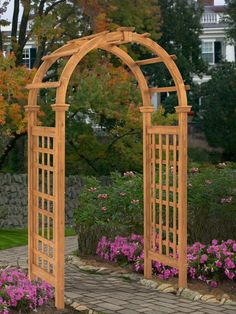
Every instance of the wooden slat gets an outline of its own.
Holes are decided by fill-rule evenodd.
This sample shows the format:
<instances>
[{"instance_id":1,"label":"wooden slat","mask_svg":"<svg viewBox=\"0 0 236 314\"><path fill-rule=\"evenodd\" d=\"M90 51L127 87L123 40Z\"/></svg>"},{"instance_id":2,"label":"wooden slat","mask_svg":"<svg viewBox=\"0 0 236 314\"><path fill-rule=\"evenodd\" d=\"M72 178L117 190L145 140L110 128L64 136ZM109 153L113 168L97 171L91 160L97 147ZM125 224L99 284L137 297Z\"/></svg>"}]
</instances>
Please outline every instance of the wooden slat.
<instances>
[{"instance_id":1,"label":"wooden slat","mask_svg":"<svg viewBox=\"0 0 236 314\"><path fill-rule=\"evenodd\" d=\"M42 278L44 280L53 286L55 286L55 276L51 274L50 274L38 266L34 265L32 265L32 271L35 276L38 277Z\"/></svg>"},{"instance_id":2,"label":"wooden slat","mask_svg":"<svg viewBox=\"0 0 236 314\"><path fill-rule=\"evenodd\" d=\"M154 201L152 201L152 239L153 241L152 246L154 250L156 246L156 230L155 226L156 222L156 202ZM152 200L155 200L156 198L156 186L155 188L156 180L156 167L155 163L152 163L152 187L153 185L152 192ZM152 158L154 159L156 158L155 139L156 134L152 134L151 136L152 138L151 142L152 148Z\"/></svg>"},{"instance_id":3,"label":"wooden slat","mask_svg":"<svg viewBox=\"0 0 236 314\"><path fill-rule=\"evenodd\" d=\"M166 150L166 184L166 255L169 256L169 219L170 221L169 208L170 203L169 200L169 171L170 167L169 156L169 135L166 135L166 147L165 152Z\"/></svg>"},{"instance_id":4,"label":"wooden slat","mask_svg":"<svg viewBox=\"0 0 236 314\"><path fill-rule=\"evenodd\" d=\"M84 41L95 38L96 37L107 34L108 33L110 32L108 31L102 31L102 32L95 34L93 34L86 36L76 39L68 41L67 43L72 43L82 41Z\"/></svg>"},{"instance_id":5,"label":"wooden slat","mask_svg":"<svg viewBox=\"0 0 236 314\"><path fill-rule=\"evenodd\" d=\"M36 163L35 166L36 167L40 169L50 171L54 171L55 169L51 166L40 164ZM49 194L48 192L47 194Z\"/></svg>"},{"instance_id":6,"label":"wooden slat","mask_svg":"<svg viewBox=\"0 0 236 314\"><path fill-rule=\"evenodd\" d=\"M108 43L112 45L120 45L130 43L130 41L128 40L121 40L117 41L109 41Z\"/></svg>"},{"instance_id":7,"label":"wooden slat","mask_svg":"<svg viewBox=\"0 0 236 314\"><path fill-rule=\"evenodd\" d=\"M35 151L33 152L46 153L53 155L55 152L53 149L45 148L38 148L33 150Z\"/></svg>"},{"instance_id":8,"label":"wooden slat","mask_svg":"<svg viewBox=\"0 0 236 314\"><path fill-rule=\"evenodd\" d=\"M118 26L117 31L128 31L133 32L135 29L135 27L119 27Z\"/></svg>"},{"instance_id":9,"label":"wooden slat","mask_svg":"<svg viewBox=\"0 0 236 314\"><path fill-rule=\"evenodd\" d=\"M135 61L137 65L145 65L159 63L163 62L163 59L160 57L156 57L148 59L140 60ZM170 55L170 57L174 60L176 60L177 59L176 55Z\"/></svg>"},{"instance_id":10,"label":"wooden slat","mask_svg":"<svg viewBox=\"0 0 236 314\"><path fill-rule=\"evenodd\" d=\"M35 136L40 136L55 137L55 128L53 127L45 127L39 126L36 126L32 127L32 135Z\"/></svg>"},{"instance_id":11,"label":"wooden slat","mask_svg":"<svg viewBox=\"0 0 236 314\"><path fill-rule=\"evenodd\" d=\"M149 257L150 258L154 261L158 261L164 264L165 265L169 265L169 266L177 268L178 266L178 261L175 259L168 256L163 255L156 252L150 250L148 253Z\"/></svg>"},{"instance_id":12,"label":"wooden slat","mask_svg":"<svg viewBox=\"0 0 236 314\"><path fill-rule=\"evenodd\" d=\"M178 146L174 147L174 145L169 145L169 149L172 150L176 149L177 150L180 148ZM157 149L159 149L159 145L157 143L156 148ZM161 146L164 148L162 149L166 149L166 145Z\"/></svg>"},{"instance_id":13,"label":"wooden slat","mask_svg":"<svg viewBox=\"0 0 236 314\"><path fill-rule=\"evenodd\" d=\"M48 245L52 248L54 248L54 242L51 240L47 240L49 239L44 238L38 234L35 233L34 236L37 240L42 242L44 244Z\"/></svg>"},{"instance_id":14,"label":"wooden slat","mask_svg":"<svg viewBox=\"0 0 236 314\"><path fill-rule=\"evenodd\" d=\"M169 228L169 232L174 233L175 231L178 235L178 230L174 230L174 228L170 227ZM166 230L166 226L164 225L162 225L162 228L165 232ZM156 228L159 229L160 227L160 225L158 224L156 224Z\"/></svg>"},{"instance_id":15,"label":"wooden slat","mask_svg":"<svg viewBox=\"0 0 236 314\"><path fill-rule=\"evenodd\" d=\"M55 59L62 57L70 56L78 52L79 51L78 47L77 49L73 49L67 50L61 52L55 53L53 53L49 55L43 56L42 59L43 61L52 59L56 58Z\"/></svg>"},{"instance_id":16,"label":"wooden slat","mask_svg":"<svg viewBox=\"0 0 236 314\"><path fill-rule=\"evenodd\" d=\"M166 160L159 161L161 160L157 159L155 160L151 160L152 163L160 164L160 162L164 165L166 165L166 163L167 165ZM171 165L173 165L173 161L171 159L169 162L169 165L173 166ZM178 166L178 161L177 164Z\"/></svg>"},{"instance_id":17,"label":"wooden slat","mask_svg":"<svg viewBox=\"0 0 236 314\"><path fill-rule=\"evenodd\" d=\"M162 227L163 222L162 219L162 188L163 184L162 161L162 136L163 135L159 134L159 143L160 147L159 152L159 161L160 159L159 166L159 188L160 186L159 192L159 196L160 200L159 205L159 222L160 226L159 231L159 253L162 254L162 236L163 238L162 231L163 230ZM156 200L155 201L156 203Z\"/></svg>"},{"instance_id":18,"label":"wooden slat","mask_svg":"<svg viewBox=\"0 0 236 314\"><path fill-rule=\"evenodd\" d=\"M152 126L154 127L150 127L147 129L147 133L150 134L164 134L162 135L169 134L178 134L179 130L179 127L177 126Z\"/></svg>"},{"instance_id":19,"label":"wooden slat","mask_svg":"<svg viewBox=\"0 0 236 314\"><path fill-rule=\"evenodd\" d=\"M173 241L174 245L173 250L173 254L174 258L176 258L177 248L177 232L178 234L177 227L177 194L178 190L176 186L177 184L176 175L177 177L177 137L178 136L174 135L173 140L173 144L174 148L173 153Z\"/></svg>"},{"instance_id":20,"label":"wooden slat","mask_svg":"<svg viewBox=\"0 0 236 314\"><path fill-rule=\"evenodd\" d=\"M166 200L162 200L159 198L160 199L156 199L156 203L159 204L166 206L167 206L167 201ZM169 206L173 207L174 205L174 203L170 201L169 200L169 204L168 202ZM177 206L178 208L178 205Z\"/></svg>"},{"instance_id":21,"label":"wooden slat","mask_svg":"<svg viewBox=\"0 0 236 314\"><path fill-rule=\"evenodd\" d=\"M49 257L49 256L42 252L37 250L34 250L34 254L36 254L36 255L41 257L46 260L50 263L53 264L54 262L54 258Z\"/></svg>"},{"instance_id":22,"label":"wooden slat","mask_svg":"<svg viewBox=\"0 0 236 314\"><path fill-rule=\"evenodd\" d=\"M43 215L47 217L49 217L54 218L54 214L44 209L40 209L36 207L35 206L34 211Z\"/></svg>"},{"instance_id":23,"label":"wooden slat","mask_svg":"<svg viewBox=\"0 0 236 314\"><path fill-rule=\"evenodd\" d=\"M37 83L27 84L26 87L28 89L32 89L47 88L53 88L60 87L61 83L60 81L56 82L45 82Z\"/></svg>"},{"instance_id":24,"label":"wooden slat","mask_svg":"<svg viewBox=\"0 0 236 314\"><path fill-rule=\"evenodd\" d=\"M46 200L55 201L55 197L48 194L45 194L41 192L37 191L34 190L33 192L35 195L46 199Z\"/></svg>"},{"instance_id":25,"label":"wooden slat","mask_svg":"<svg viewBox=\"0 0 236 314\"><path fill-rule=\"evenodd\" d=\"M167 87L157 87L149 88L149 92L152 94L153 93L158 93L171 92L175 92L177 91L177 87L175 86L171 86ZM185 90L189 90L190 88L190 86L189 85L185 85Z\"/></svg>"}]
</instances>

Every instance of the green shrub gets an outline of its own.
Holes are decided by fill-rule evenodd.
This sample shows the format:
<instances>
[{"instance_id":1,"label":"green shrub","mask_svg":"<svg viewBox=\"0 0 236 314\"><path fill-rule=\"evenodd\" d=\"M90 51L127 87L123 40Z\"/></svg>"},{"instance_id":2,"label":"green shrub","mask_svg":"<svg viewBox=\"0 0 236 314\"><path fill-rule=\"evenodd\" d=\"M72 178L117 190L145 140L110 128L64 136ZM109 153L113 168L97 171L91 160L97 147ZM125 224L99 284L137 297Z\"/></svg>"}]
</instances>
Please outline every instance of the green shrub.
<instances>
[{"instance_id":1,"label":"green shrub","mask_svg":"<svg viewBox=\"0 0 236 314\"><path fill-rule=\"evenodd\" d=\"M97 243L101 236L104 235L110 236L119 234L122 235L128 235L134 232L143 233L143 179L141 175L135 174L132 172L128 172L123 176L117 173L111 173L111 184L107 186L103 186L98 179L91 177L84 178L85 185L79 196L79 207L75 212L75 220L79 238L79 254L91 254L95 253ZM97 239L96 243L93 242Z\"/></svg>"},{"instance_id":2,"label":"green shrub","mask_svg":"<svg viewBox=\"0 0 236 314\"><path fill-rule=\"evenodd\" d=\"M229 168L221 169L210 167L212 168L200 168L199 173L190 173L188 180L188 228L189 242L194 243L192 242L199 241L205 243L210 243L211 239L224 240L232 238L236 239L236 171Z\"/></svg>"},{"instance_id":3,"label":"green shrub","mask_svg":"<svg viewBox=\"0 0 236 314\"><path fill-rule=\"evenodd\" d=\"M106 186L101 185L100 181L95 178L89 177L84 179L85 185L79 196L79 207L75 213L75 217L79 240L79 254L94 254L99 239L103 236L113 237L117 235L128 236L132 233L143 234L143 177L141 175L128 172L123 176L117 173L111 175L111 184ZM205 243L209 243L213 239L223 240L236 237L236 174L233 164L222 169L215 166L205 164L200 167L199 164L192 164L188 176L188 238L189 244L198 241ZM170 224L171 220L172 207L170 207ZM165 221L165 213L163 213L163 218Z\"/></svg>"}]
</instances>

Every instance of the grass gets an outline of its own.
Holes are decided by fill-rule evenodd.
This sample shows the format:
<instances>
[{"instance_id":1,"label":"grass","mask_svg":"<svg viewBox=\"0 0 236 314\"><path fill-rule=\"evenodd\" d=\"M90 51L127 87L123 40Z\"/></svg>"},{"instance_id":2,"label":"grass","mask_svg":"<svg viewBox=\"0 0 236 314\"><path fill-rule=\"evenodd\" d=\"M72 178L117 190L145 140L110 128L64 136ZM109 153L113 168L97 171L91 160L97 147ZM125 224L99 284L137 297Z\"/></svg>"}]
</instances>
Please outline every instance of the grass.
<instances>
[{"instance_id":1,"label":"grass","mask_svg":"<svg viewBox=\"0 0 236 314\"><path fill-rule=\"evenodd\" d=\"M2 250L14 247L25 245L27 245L28 241L28 230L26 229L0 229L0 250ZM65 231L65 236L72 236L76 234L74 230L70 228L66 228Z\"/></svg>"}]
</instances>

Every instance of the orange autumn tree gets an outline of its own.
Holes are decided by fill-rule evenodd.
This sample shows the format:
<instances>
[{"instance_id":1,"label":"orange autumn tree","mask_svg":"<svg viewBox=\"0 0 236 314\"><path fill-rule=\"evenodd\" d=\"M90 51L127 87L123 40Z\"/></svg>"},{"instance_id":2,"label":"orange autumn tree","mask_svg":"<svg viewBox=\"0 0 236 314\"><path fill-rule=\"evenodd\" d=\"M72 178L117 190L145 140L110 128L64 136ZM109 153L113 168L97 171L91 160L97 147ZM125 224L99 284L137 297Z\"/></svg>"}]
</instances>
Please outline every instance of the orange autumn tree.
<instances>
[{"instance_id":1,"label":"orange autumn tree","mask_svg":"<svg viewBox=\"0 0 236 314\"><path fill-rule=\"evenodd\" d=\"M1 169L9 152L15 144L16 140L26 134L26 129L27 123L25 114L24 107L27 103L27 97L28 93L25 87L26 84L31 82L34 74L34 71L28 69L24 66L20 66L16 67L15 62L15 58L14 54L10 54L10 55L6 57L0 52L0 139L0 169Z\"/></svg>"}]
</instances>

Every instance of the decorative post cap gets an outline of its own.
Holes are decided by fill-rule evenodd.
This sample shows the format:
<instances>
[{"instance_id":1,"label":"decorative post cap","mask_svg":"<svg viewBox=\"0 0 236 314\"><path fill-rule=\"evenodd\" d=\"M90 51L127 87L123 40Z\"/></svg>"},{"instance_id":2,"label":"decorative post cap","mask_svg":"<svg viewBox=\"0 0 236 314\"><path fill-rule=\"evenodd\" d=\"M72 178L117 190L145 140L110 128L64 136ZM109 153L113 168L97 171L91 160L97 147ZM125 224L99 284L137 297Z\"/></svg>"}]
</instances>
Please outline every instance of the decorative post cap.
<instances>
[{"instance_id":1,"label":"decorative post cap","mask_svg":"<svg viewBox=\"0 0 236 314\"><path fill-rule=\"evenodd\" d=\"M24 107L26 112L39 112L40 111L40 107L37 105L28 105Z\"/></svg>"},{"instance_id":2,"label":"decorative post cap","mask_svg":"<svg viewBox=\"0 0 236 314\"><path fill-rule=\"evenodd\" d=\"M152 106L143 106L139 108L140 112L145 113L150 113L154 112L154 107Z\"/></svg>"},{"instance_id":3,"label":"decorative post cap","mask_svg":"<svg viewBox=\"0 0 236 314\"><path fill-rule=\"evenodd\" d=\"M53 111L57 111L58 113L58 111L63 112L68 111L68 110L70 106L69 104L54 104L52 105L51 106Z\"/></svg>"},{"instance_id":4,"label":"decorative post cap","mask_svg":"<svg viewBox=\"0 0 236 314\"><path fill-rule=\"evenodd\" d=\"M192 107L190 106L177 106L175 107L176 113L186 113L190 112Z\"/></svg>"}]
</instances>

